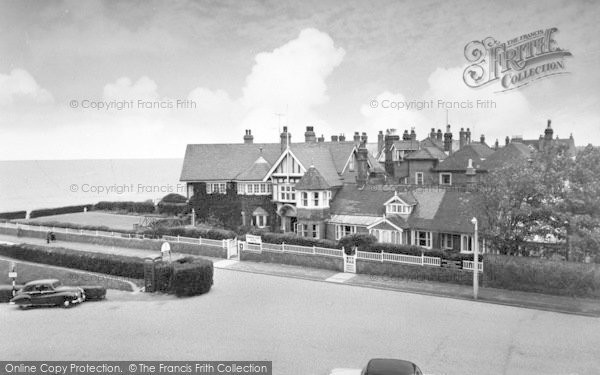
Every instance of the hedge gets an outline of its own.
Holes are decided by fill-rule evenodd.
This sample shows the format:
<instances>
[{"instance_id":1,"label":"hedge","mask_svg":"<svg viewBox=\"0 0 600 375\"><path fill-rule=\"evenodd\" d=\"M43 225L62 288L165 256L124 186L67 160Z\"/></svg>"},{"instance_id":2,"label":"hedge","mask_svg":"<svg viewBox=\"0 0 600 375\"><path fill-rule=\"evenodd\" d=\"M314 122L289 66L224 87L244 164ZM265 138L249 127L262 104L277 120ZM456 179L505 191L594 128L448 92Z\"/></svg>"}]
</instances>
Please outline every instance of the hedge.
<instances>
[{"instance_id":1,"label":"hedge","mask_svg":"<svg viewBox=\"0 0 600 375\"><path fill-rule=\"evenodd\" d=\"M179 296L190 296L202 294L208 292L213 284L213 277L214 271L212 261L201 258L191 257L185 257L171 263L161 262L156 265L156 278L155 283L157 291L173 293Z\"/></svg>"},{"instance_id":2,"label":"hedge","mask_svg":"<svg viewBox=\"0 0 600 375\"><path fill-rule=\"evenodd\" d=\"M89 210L93 208L94 205L88 204L86 205L68 206L55 208L43 209L35 210L31 211L30 216L31 219L39 217L48 216L58 215L62 214L82 212L86 209Z\"/></svg>"},{"instance_id":3,"label":"hedge","mask_svg":"<svg viewBox=\"0 0 600 375\"><path fill-rule=\"evenodd\" d=\"M490 287L550 294L583 297L591 297L600 298L600 265L550 260L546 259L488 254L484 260L484 286Z\"/></svg>"},{"instance_id":4,"label":"hedge","mask_svg":"<svg viewBox=\"0 0 600 375\"><path fill-rule=\"evenodd\" d=\"M175 193L170 193L162 198L160 202L163 203L185 203L187 202L187 198L185 196Z\"/></svg>"},{"instance_id":5,"label":"hedge","mask_svg":"<svg viewBox=\"0 0 600 375\"><path fill-rule=\"evenodd\" d=\"M25 219L26 217L26 211L15 211L13 212L6 212L0 213L0 219L8 220L19 219Z\"/></svg>"},{"instance_id":6,"label":"hedge","mask_svg":"<svg viewBox=\"0 0 600 375\"><path fill-rule=\"evenodd\" d=\"M87 230L92 230L105 231L110 232L132 234L136 232L132 231L113 229L106 226L85 225L81 225L67 222L53 221L43 221L45 222L34 223L36 222L26 223L29 225L35 226L37 225L47 227L66 228L80 230L80 229Z\"/></svg>"},{"instance_id":7,"label":"hedge","mask_svg":"<svg viewBox=\"0 0 600 375\"><path fill-rule=\"evenodd\" d=\"M174 227L170 228L164 227L159 227L151 229L147 229L143 231L143 234L153 237L158 238L164 235L171 236L177 236L197 238L199 237L218 240L236 238L236 233L230 230L218 229L210 229L190 228L179 226L181 227Z\"/></svg>"},{"instance_id":8,"label":"hedge","mask_svg":"<svg viewBox=\"0 0 600 375\"><path fill-rule=\"evenodd\" d=\"M191 211L191 206L185 203L170 203L160 202L157 206L159 214L166 214L171 216L175 216L189 214Z\"/></svg>"},{"instance_id":9,"label":"hedge","mask_svg":"<svg viewBox=\"0 0 600 375\"><path fill-rule=\"evenodd\" d=\"M318 239L302 237L292 233L274 233L269 232L265 233L261 233L260 235L263 242L275 244L279 244L283 243L293 245L306 246L310 247L315 246L320 247L341 249L341 245L336 241L325 239ZM245 236L243 238L245 241Z\"/></svg>"},{"instance_id":10,"label":"hedge","mask_svg":"<svg viewBox=\"0 0 600 375\"><path fill-rule=\"evenodd\" d=\"M0 245L0 255L21 260L89 271L94 272L137 279L144 279L144 262L143 258L101 253L87 252L70 249L54 247L50 248L46 247L28 244L21 244L17 245Z\"/></svg>"},{"instance_id":11,"label":"hedge","mask_svg":"<svg viewBox=\"0 0 600 375\"><path fill-rule=\"evenodd\" d=\"M417 256L421 256L422 252L425 256L438 257L444 259L456 261L461 260L472 261L474 256L473 254L468 254L436 249L427 249L414 245L401 245L382 243L375 243L360 250L362 251L379 253L382 251L395 254L403 254ZM479 261L482 261L483 255L479 253Z\"/></svg>"},{"instance_id":12,"label":"hedge","mask_svg":"<svg viewBox=\"0 0 600 375\"><path fill-rule=\"evenodd\" d=\"M129 201L101 201L94 205L94 210L117 211L125 211L131 213L139 213L141 214L152 213L155 211L155 207L152 201L137 202Z\"/></svg>"}]
</instances>

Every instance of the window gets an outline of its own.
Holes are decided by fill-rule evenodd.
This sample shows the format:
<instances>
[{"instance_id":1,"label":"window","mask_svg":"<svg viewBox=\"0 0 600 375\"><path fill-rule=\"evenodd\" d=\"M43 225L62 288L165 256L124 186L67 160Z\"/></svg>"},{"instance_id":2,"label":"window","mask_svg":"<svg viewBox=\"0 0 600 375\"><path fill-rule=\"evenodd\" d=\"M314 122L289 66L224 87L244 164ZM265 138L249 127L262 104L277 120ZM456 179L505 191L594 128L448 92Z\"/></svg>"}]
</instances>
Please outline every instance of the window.
<instances>
[{"instance_id":1,"label":"window","mask_svg":"<svg viewBox=\"0 0 600 375\"><path fill-rule=\"evenodd\" d=\"M446 233L442 233L441 236L441 248L444 249L452 249L453 247L453 236L450 234Z\"/></svg>"},{"instance_id":2,"label":"window","mask_svg":"<svg viewBox=\"0 0 600 375\"><path fill-rule=\"evenodd\" d=\"M226 183L206 183L206 190L208 194L218 193L221 194L225 194L226 192Z\"/></svg>"},{"instance_id":3,"label":"window","mask_svg":"<svg viewBox=\"0 0 600 375\"><path fill-rule=\"evenodd\" d=\"M265 228L267 225L267 216L265 215L256 215L255 218L256 226L259 228Z\"/></svg>"},{"instance_id":4,"label":"window","mask_svg":"<svg viewBox=\"0 0 600 375\"><path fill-rule=\"evenodd\" d=\"M452 185L452 174L450 173L440 173L440 185Z\"/></svg>"},{"instance_id":5,"label":"window","mask_svg":"<svg viewBox=\"0 0 600 375\"><path fill-rule=\"evenodd\" d=\"M318 192L314 192L313 195L313 206L318 207L319 205L319 194Z\"/></svg>"},{"instance_id":6,"label":"window","mask_svg":"<svg viewBox=\"0 0 600 375\"><path fill-rule=\"evenodd\" d=\"M423 172L416 172L415 179L417 185L423 185L424 183L424 176Z\"/></svg>"},{"instance_id":7,"label":"window","mask_svg":"<svg viewBox=\"0 0 600 375\"><path fill-rule=\"evenodd\" d=\"M288 184L282 184L284 185L280 185L280 200L283 201L295 201L296 199L295 190L293 186Z\"/></svg>"},{"instance_id":8,"label":"window","mask_svg":"<svg viewBox=\"0 0 600 375\"><path fill-rule=\"evenodd\" d=\"M303 237L307 237L308 233L308 225L306 224L302 224L298 223L296 227L297 233L298 235Z\"/></svg>"},{"instance_id":9,"label":"window","mask_svg":"<svg viewBox=\"0 0 600 375\"><path fill-rule=\"evenodd\" d=\"M318 225L314 224L312 224L312 229L311 233L313 238L319 238L319 229Z\"/></svg>"},{"instance_id":10,"label":"window","mask_svg":"<svg viewBox=\"0 0 600 375\"><path fill-rule=\"evenodd\" d=\"M391 214L397 214L395 213L404 214L410 214L411 212L411 206L395 203L391 203L393 204L388 204L386 208L386 213Z\"/></svg>"},{"instance_id":11,"label":"window","mask_svg":"<svg viewBox=\"0 0 600 375\"><path fill-rule=\"evenodd\" d=\"M266 184L260 184L260 193L266 193Z\"/></svg>"},{"instance_id":12,"label":"window","mask_svg":"<svg viewBox=\"0 0 600 375\"><path fill-rule=\"evenodd\" d=\"M461 235L461 252L471 252L473 251L472 246L472 237L469 235Z\"/></svg>"},{"instance_id":13,"label":"window","mask_svg":"<svg viewBox=\"0 0 600 375\"><path fill-rule=\"evenodd\" d=\"M346 225L337 224L335 227L336 240L338 240L345 236L349 235L357 233L356 232L356 226Z\"/></svg>"},{"instance_id":14,"label":"window","mask_svg":"<svg viewBox=\"0 0 600 375\"><path fill-rule=\"evenodd\" d=\"M306 192L302 192L301 194L302 198L302 202L301 205L305 207L309 206L308 205L308 193Z\"/></svg>"},{"instance_id":15,"label":"window","mask_svg":"<svg viewBox=\"0 0 600 375\"><path fill-rule=\"evenodd\" d=\"M400 231L384 230L373 229L369 232L376 237L378 242L387 243L398 244L402 244L402 234Z\"/></svg>"},{"instance_id":16,"label":"window","mask_svg":"<svg viewBox=\"0 0 600 375\"><path fill-rule=\"evenodd\" d=\"M415 234L415 244L419 246L427 248L431 248L432 246L432 234L431 232L423 231L416 231Z\"/></svg>"},{"instance_id":17,"label":"window","mask_svg":"<svg viewBox=\"0 0 600 375\"><path fill-rule=\"evenodd\" d=\"M247 184L247 188L248 194L253 194L254 192L253 185L251 184Z\"/></svg>"}]
</instances>

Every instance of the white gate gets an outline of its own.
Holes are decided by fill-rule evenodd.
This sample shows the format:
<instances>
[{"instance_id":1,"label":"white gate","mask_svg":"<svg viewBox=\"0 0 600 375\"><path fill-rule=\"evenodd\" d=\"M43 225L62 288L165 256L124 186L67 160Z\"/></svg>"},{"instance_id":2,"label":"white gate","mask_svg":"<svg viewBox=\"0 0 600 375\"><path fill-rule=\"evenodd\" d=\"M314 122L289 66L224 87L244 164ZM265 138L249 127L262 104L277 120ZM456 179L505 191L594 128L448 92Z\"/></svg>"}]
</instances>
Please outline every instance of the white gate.
<instances>
[{"instance_id":1,"label":"white gate","mask_svg":"<svg viewBox=\"0 0 600 375\"><path fill-rule=\"evenodd\" d=\"M226 240L227 254L227 259L236 258L237 258L239 254L238 245L238 241L235 239L228 239Z\"/></svg>"},{"instance_id":2,"label":"white gate","mask_svg":"<svg viewBox=\"0 0 600 375\"><path fill-rule=\"evenodd\" d=\"M344 268L344 272L347 273L356 273L356 263L357 253L355 250L353 255L347 255L344 250L343 254Z\"/></svg>"}]
</instances>

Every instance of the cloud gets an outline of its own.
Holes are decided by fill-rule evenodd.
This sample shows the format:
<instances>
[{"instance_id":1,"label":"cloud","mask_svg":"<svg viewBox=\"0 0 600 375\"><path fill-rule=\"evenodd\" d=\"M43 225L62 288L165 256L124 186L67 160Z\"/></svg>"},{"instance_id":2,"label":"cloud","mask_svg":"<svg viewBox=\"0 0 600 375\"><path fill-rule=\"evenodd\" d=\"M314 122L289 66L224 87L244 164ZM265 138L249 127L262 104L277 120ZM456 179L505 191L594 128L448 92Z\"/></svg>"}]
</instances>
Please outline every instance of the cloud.
<instances>
[{"instance_id":1,"label":"cloud","mask_svg":"<svg viewBox=\"0 0 600 375\"><path fill-rule=\"evenodd\" d=\"M407 130L411 127L421 125L427 121L421 112L417 110L409 110L405 109L408 105L409 100L399 93L393 93L386 91L374 97L372 104L366 105L362 105L359 112L364 116L366 125L366 131L370 133L392 128L398 128L402 130ZM377 106L372 105L374 102Z\"/></svg>"},{"instance_id":2,"label":"cloud","mask_svg":"<svg viewBox=\"0 0 600 375\"><path fill-rule=\"evenodd\" d=\"M16 104L48 104L53 102L53 98L49 91L40 87L34 78L26 71L22 69L14 69L8 75L0 74L0 105L5 106Z\"/></svg>"},{"instance_id":3,"label":"cloud","mask_svg":"<svg viewBox=\"0 0 600 375\"><path fill-rule=\"evenodd\" d=\"M103 98L106 100L155 100L159 98L157 90L157 84L151 79L145 76L143 76L134 83L133 84L131 79L127 77L122 77L116 80L116 82L105 85L103 92Z\"/></svg>"}]
</instances>

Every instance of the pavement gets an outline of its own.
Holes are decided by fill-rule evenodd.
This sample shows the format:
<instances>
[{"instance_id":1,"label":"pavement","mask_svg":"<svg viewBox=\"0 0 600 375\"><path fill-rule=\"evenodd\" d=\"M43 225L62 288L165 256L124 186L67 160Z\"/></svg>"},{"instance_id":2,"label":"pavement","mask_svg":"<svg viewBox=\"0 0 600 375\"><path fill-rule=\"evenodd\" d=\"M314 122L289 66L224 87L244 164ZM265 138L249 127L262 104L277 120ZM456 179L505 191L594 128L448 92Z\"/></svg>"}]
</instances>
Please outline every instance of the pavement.
<instances>
[{"instance_id":1,"label":"pavement","mask_svg":"<svg viewBox=\"0 0 600 375\"><path fill-rule=\"evenodd\" d=\"M471 286L427 281L418 281L395 277L390 277L378 275L341 273L329 270L287 265L246 261L241 261L234 259L209 258L214 262L215 268L239 272L244 272L332 283L356 287L369 288L473 301L473 290ZM600 299L593 299L550 295L492 288L480 287L477 302L497 304L539 310L595 317L600 317ZM106 246L93 244L58 241L48 245L44 239L29 238L6 235L0 235L0 242L25 243L55 247L61 247L79 250L118 254L131 256L146 257L150 255L158 255L158 252L149 250ZM188 254L172 253L173 260Z\"/></svg>"}]
</instances>

